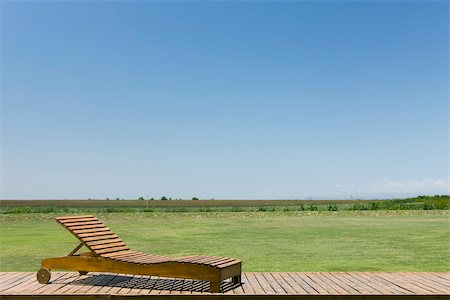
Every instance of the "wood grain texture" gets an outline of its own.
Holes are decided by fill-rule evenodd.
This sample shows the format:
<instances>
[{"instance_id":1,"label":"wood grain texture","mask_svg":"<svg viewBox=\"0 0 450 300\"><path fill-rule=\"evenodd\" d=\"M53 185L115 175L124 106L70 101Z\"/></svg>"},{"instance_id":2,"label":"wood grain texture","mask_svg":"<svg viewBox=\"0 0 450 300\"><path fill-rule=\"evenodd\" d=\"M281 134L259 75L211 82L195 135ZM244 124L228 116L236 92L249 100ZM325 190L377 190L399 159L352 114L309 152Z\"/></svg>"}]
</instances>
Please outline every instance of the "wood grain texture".
<instances>
[{"instance_id":1,"label":"wood grain texture","mask_svg":"<svg viewBox=\"0 0 450 300\"><path fill-rule=\"evenodd\" d=\"M239 283L241 278L241 261L233 258L213 256L205 256L169 257L133 251L108 227L92 215L83 215L79 216L65 216L54 218L81 242L68 256L44 259L41 264L40 277L40 283L47 283L50 269L79 271L81 275L90 272L108 272L138 275L163 276L188 279L205 280L209 281L210 292L220 292L220 284L224 279L233 278L233 283ZM90 249L88 253L75 254L83 245ZM75 289L69 289L71 293ZM44 279L43 273L47 275Z\"/></svg>"},{"instance_id":2,"label":"wood grain texture","mask_svg":"<svg viewBox=\"0 0 450 300\"><path fill-rule=\"evenodd\" d=\"M11 272L9 273L0 273L0 299L46 299L50 298L59 299L131 299L128 297L147 299L191 299L195 296L205 299L301 299L367 299L371 300L380 299L450 299L450 278L449 273L435 273L417 272L413 273L359 272L270 272L262 273L256 272L242 273L242 284L234 284L230 281L223 281L220 286L222 293L209 293L209 282L199 280L170 278L161 276L129 275L121 272L113 273L89 273L85 275L80 275L76 272L54 272L50 283L45 285L37 283L34 272Z\"/></svg>"}]
</instances>

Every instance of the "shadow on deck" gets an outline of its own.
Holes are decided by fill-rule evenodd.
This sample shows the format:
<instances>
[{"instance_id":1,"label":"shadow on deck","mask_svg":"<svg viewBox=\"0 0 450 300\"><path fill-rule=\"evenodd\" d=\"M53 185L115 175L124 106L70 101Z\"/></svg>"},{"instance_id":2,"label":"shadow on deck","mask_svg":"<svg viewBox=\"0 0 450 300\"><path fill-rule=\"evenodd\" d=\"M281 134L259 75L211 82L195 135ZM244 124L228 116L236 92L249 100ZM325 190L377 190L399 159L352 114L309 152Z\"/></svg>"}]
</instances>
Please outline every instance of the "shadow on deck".
<instances>
[{"instance_id":1,"label":"shadow on deck","mask_svg":"<svg viewBox=\"0 0 450 300\"><path fill-rule=\"evenodd\" d=\"M83 285L115 287L133 289L140 289L170 291L209 293L209 282L206 281L183 279L153 278L146 276L138 278L134 276L103 274L96 274L90 275L86 278L74 280L69 284L76 285ZM240 284L234 284L230 281L224 281L221 285L221 292L225 292L230 291L242 285ZM58 279L51 282L54 283L58 283Z\"/></svg>"}]
</instances>

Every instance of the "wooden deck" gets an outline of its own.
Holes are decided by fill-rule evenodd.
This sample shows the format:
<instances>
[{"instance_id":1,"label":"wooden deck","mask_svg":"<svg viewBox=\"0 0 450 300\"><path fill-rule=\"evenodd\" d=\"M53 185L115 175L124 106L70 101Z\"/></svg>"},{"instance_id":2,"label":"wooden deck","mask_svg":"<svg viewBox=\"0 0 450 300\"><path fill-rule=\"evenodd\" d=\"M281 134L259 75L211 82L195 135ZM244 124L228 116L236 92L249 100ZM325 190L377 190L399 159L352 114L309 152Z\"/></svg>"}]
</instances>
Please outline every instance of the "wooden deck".
<instances>
[{"instance_id":1,"label":"wooden deck","mask_svg":"<svg viewBox=\"0 0 450 300\"><path fill-rule=\"evenodd\" d=\"M86 275L80 275L74 272L53 272L49 284L44 285L37 282L36 273L28 272L2 272L0 276L0 299L46 299L50 298L59 299L164 299L243 299L287 299L291 298L300 299L429 299L450 299L450 273L394 273L378 272L374 273L364 272L324 272L306 273L290 272L242 273L243 285L234 285L230 282L224 282L221 287L223 293L218 294L208 293L209 283L204 281L172 279L137 275L136 276L120 274L90 273Z\"/></svg>"}]
</instances>

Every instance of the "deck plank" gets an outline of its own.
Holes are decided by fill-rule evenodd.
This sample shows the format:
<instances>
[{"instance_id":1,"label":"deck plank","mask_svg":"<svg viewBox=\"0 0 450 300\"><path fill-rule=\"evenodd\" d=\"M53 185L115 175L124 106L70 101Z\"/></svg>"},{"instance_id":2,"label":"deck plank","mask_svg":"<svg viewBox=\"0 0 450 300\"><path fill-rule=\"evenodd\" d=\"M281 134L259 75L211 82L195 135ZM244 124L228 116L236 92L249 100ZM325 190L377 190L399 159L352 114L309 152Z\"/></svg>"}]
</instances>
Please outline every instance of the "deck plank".
<instances>
[{"instance_id":1,"label":"deck plank","mask_svg":"<svg viewBox=\"0 0 450 300\"><path fill-rule=\"evenodd\" d=\"M91 272L86 275L80 275L76 272L52 272L52 277L49 284L41 284L37 282L35 272L0 272L0 299L9 298L6 296L16 296L25 299L32 296L37 297L55 296L60 297L82 297L87 296L93 298L127 296L135 297L146 296L176 299L198 295L207 296L217 296L223 299L242 297L256 297L263 296L269 299L276 299L290 296L321 297L329 297L326 299L344 299L349 296L355 299L363 299L370 296L375 296L381 299L393 299L397 297L425 299L450 299L450 277L448 273L426 272L397 273L379 272L268 272L264 273L256 272L242 273L242 285L234 285L228 280L222 283L223 293L219 294L209 294L209 282L189 279L175 279L152 276L100 273Z\"/></svg>"},{"instance_id":2,"label":"deck plank","mask_svg":"<svg viewBox=\"0 0 450 300\"><path fill-rule=\"evenodd\" d=\"M33 291L32 290L32 294L60 294L60 289L64 288L67 285L74 281L79 276L78 273L73 272L70 272L66 273L60 273L61 276L57 278L53 278L53 274L52 273L52 278L50 282L50 284L41 284L37 283L37 289Z\"/></svg>"},{"instance_id":3,"label":"deck plank","mask_svg":"<svg viewBox=\"0 0 450 300\"><path fill-rule=\"evenodd\" d=\"M262 275L269 284L276 294L286 294L286 292L281 286L270 273L261 273Z\"/></svg>"},{"instance_id":4,"label":"deck plank","mask_svg":"<svg viewBox=\"0 0 450 300\"><path fill-rule=\"evenodd\" d=\"M335 290L337 294L342 295L349 294L349 292L336 283L327 276L323 274L325 273L320 272L315 274L316 276L317 277L324 282L334 290Z\"/></svg>"},{"instance_id":5,"label":"deck plank","mask_svg":"<svg viewBox=\"0 0 450 300\"><path fill-rule=\"evenodd\" d=\"M273 272L271 273L270 273L274 279L278 284L285 292L287 294L297 294L297 291L292 288L290 284L286 281L284 279L278 272Z\"/></svg>"},{"instance_id":6,"label":"deck plank","mask_svg":"<svg viewBox=\"0 0 450 300\"><path fill-rule=\"evenodd\" d=\"M27 286L31 283L36 281L36 277L32 275L35 275L33 274L26 274L11 282L8 284L1 287L0 288L0 292L5 293L10 293L15 291L13 290L20 290Z\"/></svg>"},{"instance_id":7,"label":"deck plank","mask_svg":"<svg viewBox=\"0 0 450 300\"><path fill-rule=\"evenodd\" d=\"M393 289L390 285L381 283L376 279L379 279L373 275L375 274L369 273L371 274L367 274L363 272L356 272L351 275L359 279L363 282L368 286L376 290L381 294L384 294L389 295L394 294L394 295L398 293L397 290Z\"/></svg>"},{"instance_id":8,"label":"deck plank","mask_svg":"<svg viewBox=\"0 0 450 300\"><path fill-rule=\"evenodd\" d=\"M404 295L409 294L412 292L408 290L403 288L402 287L387 280L377 273L372 273L372 277L370 277L380 283L381 286L387 287L394 291L393 293L401 295L403 294Z\"/></svg>"},{"instance_id":9,"label":"deck plank","mask_svg":"<svg viewBox=\"0 0 450 300\"><path fill-rule=\"evenodd\" d=\"M257 280L264 291L265 294L277 294L270 284L266 279L263 274L264 273L254 273L254 275L256 279Z\"/></svg>"},{"instance_id":10,"label":"deck plank","mask_svg":"<svg viewBox=\"0 0 450 300\"><path fill-rule=\"evenodd\" d=\"M365 295L376 294L384 294L380 291L368 283L364 279L357 277L359 276L355 276L354 277L355 273L346 272L341 275L345 278L350 282L352 282L352 287L358 290L361 294Z\"/></svg>"},{"instance_id":11,"label":"deck plank","mask_svg":"<svg viewBox=\"0 0 450 300\"><path fill-rule=\"evenodd\" d=\"M295 273L295 275L307 284L313 289L317 291L320 294L326 294L326 295L330 294L329 289L328 291L327 287L323 287L320 283L318 284L316 280L313 279L305 273Z\"/></svg>"},{"instance_id":12,"label":"deck plank","mask_svg":"<svg viewBox=\"0 0 450 300\"><path fill-rule=\"evenodd\" d=\"M296 294L300 294L305 295L310 294L297 282L287 273L281 272L279 273L277 273L295 292ZM315 292L317 291L313 290L311 291Z\"/></svg>"},{"instance_id":13,"label":"deck plank","mask_svg":"<svg viewBox=\"0 0 450 300\"><path fill-rule=\"evenodd\" d=\"M255 294L260 294L258 295L267 294L261 286L258 280L256 279L255 274L256 273L247 273L247 277L248 281L252 288Z\"/></svg>"},{"instance_id":14,"label":"deck plank","mask_svg":"<svg viewBox=\"0 0 450 300\"><path fill-rule=\"evenodd\" d=\"M320 292L315 289L306 281L300 275L300 273L294 273L290 272L286 274L291 277L297 284L307 292L307 294L320 294L318 293ZM306 278L306 280L309 280L309 278Z\"/></svg>"},{"instance_id":15,"label":"deck plank","mask_svg":"<svg viewBox=\"0 0 450 300\"><path fill-rule=\"evenodd\" d=\"M251 284L250 285L250 280L247 275L247 273L242 273L242 278L241 278L243 285L242 283L242 288L245 294L255 294L255 292Z\"/></svg>"},{"instance_id":16,"label":"deck plank","mask_svg":"<svg viewBox=\"0 0 450 300\"><path fill-rule=\"evenodd\" d=\"M432 280L435 282L440 284L445 287L450 288L450 285L449 280L446 280L441 277L440 277L433 273L417 273L417 275L424 278L429 278L427 279Z\"/></svg>"},{"instance_id":17,"label":"deck plank","mask_svg":"<svg viewBox=\"0 0 450 300\"><path fill-rule=\"evenodd\" d=\"M405 276L409 276L412 283L419 284L425 287L434 293L445 293L449 291L444 287L441 287L440 284L436 283L432 281L428 280L428 278L423 278L419 277L414 274L410 274L400 273Z\"/></svg>"},{"instance_id":18,"label":"deck plank","mask_svg":"<svg viewBox=\"0 0 450 300\"><path fill-rule=\"evenodd\" d=\"M431 293L429 291L420 287L409 282L400 275L394 276L391 275L391 273L382 272L383 277L390 281L390 282L399 284L410 291L415 294L422 294L426 295Z\"/></svg>"},{"instance_id":19,"label":"deck plank","mask_svg":"<svg viewBox=\"0 0 450 300\"><path fill-rule=\"evenodd\" d=\"M321 274L336 285L345 290L345 294L360 294L358 290L354 288L350 285L347 283L349 283L347 279L339 277L339 274L333 273L326 273L322 272Z\"/></svg>"}]
</instances>

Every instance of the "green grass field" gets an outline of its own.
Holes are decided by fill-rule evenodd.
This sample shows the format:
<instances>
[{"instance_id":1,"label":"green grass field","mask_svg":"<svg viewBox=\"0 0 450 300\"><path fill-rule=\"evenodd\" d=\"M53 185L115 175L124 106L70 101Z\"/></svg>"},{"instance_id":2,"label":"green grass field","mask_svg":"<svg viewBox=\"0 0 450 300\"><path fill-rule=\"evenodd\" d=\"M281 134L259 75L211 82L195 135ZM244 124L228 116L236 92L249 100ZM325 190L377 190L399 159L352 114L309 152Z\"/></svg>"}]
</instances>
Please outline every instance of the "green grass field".
<instances>
[{"instance_id":1,"label":"green grass field","mask_svg":"<svg viewBox=\"0 0 450 300\"><path fill-rule=\"evenodd\" d=\"M412 198L376 200L199 200L195 201L187 200L97 200L0 200L0 214L31 213L60 213L64 214L89 213L115 213L158 212L242 212L279 211L331 211L354 210L450 210L450 195L436 195L434 196L420 196Z\"/></svg>"},{"instance_id":2,"label":"green grass field","mask_svg":"<svg viewBox=\"0 0 450 300\"><path fill-rule=\"evenodd\" d=\"M171 255L205 254L237 257L243 260L244 271L450 271L450 232L449 211L350 211L328 212L290 212L226 212L204 213L111 213L97 215L114 231L135 250ZM42 258L67 255L77 244L76 239L53 220L54 214L14 214L0 215L0 271L36 271Z\"/></svg>"}]
</instances>

